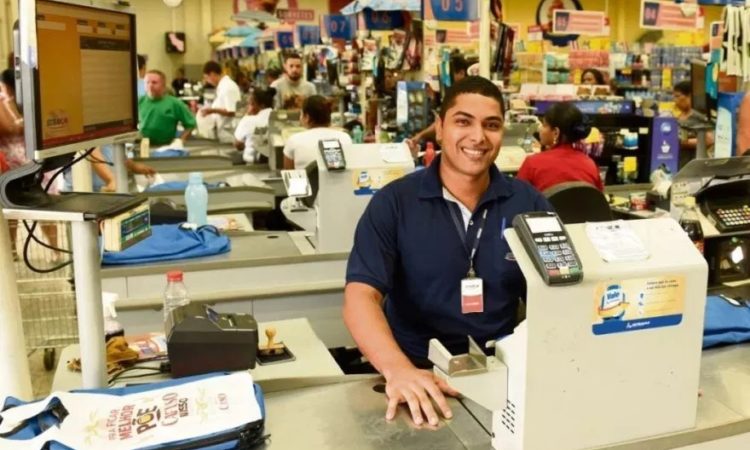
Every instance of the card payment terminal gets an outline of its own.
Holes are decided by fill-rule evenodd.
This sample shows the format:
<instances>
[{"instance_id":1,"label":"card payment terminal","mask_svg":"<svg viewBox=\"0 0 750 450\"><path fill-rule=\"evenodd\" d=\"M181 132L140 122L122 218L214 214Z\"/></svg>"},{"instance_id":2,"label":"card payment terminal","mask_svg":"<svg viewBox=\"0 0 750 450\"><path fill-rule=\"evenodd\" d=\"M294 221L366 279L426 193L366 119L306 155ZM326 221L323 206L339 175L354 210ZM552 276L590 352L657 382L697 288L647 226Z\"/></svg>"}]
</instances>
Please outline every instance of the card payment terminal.
<instances>
[{"instance_id":1,"label":"card payment terminal","mask_svg":"<svg viewBox=\"0 0 750 450\"><path fill-rule=\"evenodd\" d=\"M338 139L323 139L318 142L320 151L327 168L330 171L340 171L346 169L346 164L342 145Z\"/></svg>"},{"instance_id":2,"label":"card payment terminal","mask_svg":"<svg viewBox=\"0 0 750 450\"><path fill-rule=\"evenodd\" d=\"M544 282L549 285L561 285L577 283L583 279L582 264L564 227L556 214L552 212L534 212L517 215L513 221L513 226L535 266L543 278Z\"/></svg>"}]
</instances>

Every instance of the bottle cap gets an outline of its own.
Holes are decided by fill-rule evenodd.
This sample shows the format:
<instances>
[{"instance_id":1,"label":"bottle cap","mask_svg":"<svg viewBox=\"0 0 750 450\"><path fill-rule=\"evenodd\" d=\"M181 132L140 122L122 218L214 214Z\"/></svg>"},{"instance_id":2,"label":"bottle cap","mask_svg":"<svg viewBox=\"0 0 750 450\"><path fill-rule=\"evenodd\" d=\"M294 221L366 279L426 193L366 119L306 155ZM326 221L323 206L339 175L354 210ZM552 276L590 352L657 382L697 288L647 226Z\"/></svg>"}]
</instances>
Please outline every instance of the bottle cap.
<instances>
[{"instance_id":1,"label":"bottle cap","mask_svg":"<svg viewBox=\"0 0 750 450\"><path fill-rule=\"evenodd\" d=\"M695 197L691 196L686 196L683 201L683 205L688 208L693 207L697 204L696 203Z\"/></svg>"},{"instance_id":2,"label":"bottle cap","mask_svg":"<svg viewBox=\"0 0 750 450\"><path fill-rule=\"evenodd\" d=\"M189 177L189 183L196 183L201 184L203 183L203 179L202 174L201 172L190 172Z\"/></svg>"},{"instance_id":3,"label":"bottle cap","mask_svg":"<svg viewBox=\"0 0 750 450\"><path fill-rule=\"evenodd\" d=\"M167 280L170 282L179 282L183 281L183 273L182 271L174 270L176 271L171 271L167 272Z\"/></svg>"}]
</instances>

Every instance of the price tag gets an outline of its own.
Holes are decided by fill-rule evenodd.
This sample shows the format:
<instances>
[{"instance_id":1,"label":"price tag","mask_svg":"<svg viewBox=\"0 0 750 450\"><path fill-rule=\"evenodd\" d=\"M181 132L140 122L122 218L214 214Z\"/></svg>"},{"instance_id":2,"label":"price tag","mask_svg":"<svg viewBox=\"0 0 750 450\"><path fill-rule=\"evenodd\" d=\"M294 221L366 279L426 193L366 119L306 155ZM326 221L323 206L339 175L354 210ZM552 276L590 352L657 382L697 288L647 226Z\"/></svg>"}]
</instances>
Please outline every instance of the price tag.
<instances>
[{"instance_id":1,"label":"price tag","mask_svg":"<svg viewBox=\"0 0 750 450\"><path fill-rule=\"evenodd\" d=\"M479 15L478 0L429 0L429 4L431 8L432 15L431 19L446 21L474 21L479 19Z\"/></svg>"},{"instance_id":2,"label":"price tag","mask_svg":"<svg viewBox=\"0 0 750 450\"><path fill-rule=\"evenodd\" d=\"M297 30L299 41L302 46L309 45L318 45L320 42L320 27L316 25L298 25Z\"/></svg>"},{"instance_id":3,"label":"price tag","mask_svg":"<svg viewBox=\"0 0 750 450\"><path fill-rule=\"evenodd\" d=\"M276 35L277 39L278 47L283 49L290 48L294 48L294 36L293 32L279 31Z\"/></svg>"},{"instance_id":4,"label":"price tag","mask_svg":"<svg viewBox=\"0 0 750 450\"><path fill-rule=\"evenodd\" d=\"M391 30L399 28L403 28L405 23L403 15L401 11L375 11L369 8L363 10L365 25L368 30Z\"/></svg>"},{"instance_id":5,"label":"price tag","mask_svg":"<svg viewBox=\"0 0 750 450\"><path fill-rule=\"evenodd\" d=\"M325 15L323 21L323 25L330 38L335 39L342 39L349 40L355 38L357 26L356 16L352 15L351 16L339 15Z\"/></svg>"}]
</instances>

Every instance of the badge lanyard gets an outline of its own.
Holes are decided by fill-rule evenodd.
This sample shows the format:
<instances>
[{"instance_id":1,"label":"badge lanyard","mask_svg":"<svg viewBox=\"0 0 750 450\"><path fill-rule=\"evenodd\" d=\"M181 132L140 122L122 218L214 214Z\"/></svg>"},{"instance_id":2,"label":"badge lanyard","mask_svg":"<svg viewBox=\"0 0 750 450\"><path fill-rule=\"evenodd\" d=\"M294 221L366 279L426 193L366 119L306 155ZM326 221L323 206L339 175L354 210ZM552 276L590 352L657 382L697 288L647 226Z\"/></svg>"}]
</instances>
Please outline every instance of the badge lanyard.
<instances>
[{"instance_id":1,"label":"badge lanyard","mask_svg":"<svg viewBox=\"0 0 750 450\"><path fill-rule=\"evenodd\" d=\"M480 224L477 231L477 235L470 253L469 264L469 270L468 277L472 278L476 276L476 273L474 269L474 259L479 246L480 239L485 225L489 208L484 210ZM449 208L452 218L460 237L465 243L466 237L466 229L460 224L464 221L458 214L455 209L449 206Z\"/></svg>"}]
</instances>

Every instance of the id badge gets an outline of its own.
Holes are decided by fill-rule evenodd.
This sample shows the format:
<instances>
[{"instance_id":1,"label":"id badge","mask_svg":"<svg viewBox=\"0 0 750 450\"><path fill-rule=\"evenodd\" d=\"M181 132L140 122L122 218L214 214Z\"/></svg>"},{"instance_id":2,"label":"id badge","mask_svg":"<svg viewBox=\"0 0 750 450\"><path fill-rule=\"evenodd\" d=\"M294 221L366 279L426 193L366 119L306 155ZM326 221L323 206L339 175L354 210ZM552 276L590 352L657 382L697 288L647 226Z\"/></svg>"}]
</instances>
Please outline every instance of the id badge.
<instances>
[{"instance_id":1,"label":"id badge","mask_svg":"<svg viewBox=\"0 0 750 450\"><path fill-rule=\"evenodd\" d=\"M483 313L484 309L483 292L483 282L482 278L473 277L469 278L465 278L461 280L461 308L463 314Z\"/></svg>"}]
</instances>

